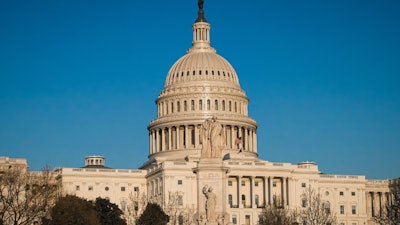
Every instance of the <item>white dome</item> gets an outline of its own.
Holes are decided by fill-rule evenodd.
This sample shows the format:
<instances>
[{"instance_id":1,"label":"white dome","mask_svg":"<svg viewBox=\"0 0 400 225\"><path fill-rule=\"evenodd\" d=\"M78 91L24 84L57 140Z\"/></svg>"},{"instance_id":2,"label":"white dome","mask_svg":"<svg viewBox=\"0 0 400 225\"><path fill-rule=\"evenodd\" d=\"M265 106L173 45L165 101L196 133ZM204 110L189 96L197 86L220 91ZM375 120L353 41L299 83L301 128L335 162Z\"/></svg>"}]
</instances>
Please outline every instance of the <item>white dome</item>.
<instances>
[{"instance_id":1,"label":"white dome","mask_svg":"<svg viewBox=\"0 0 400 225\"><path fill-rule=\"evenodd\" d=\"M197 81L205 82L203 81L222 81L226 82L228 86L233 86L237 88L241 88L240 87L237 75L234 69L228 61L221 56L215 53L215 51L193 51L195 52L190 52L179 59L171 68L167 76L165 84L165 88L172 86L183 84L190 82Z\"/></svg>"}]
</instances>

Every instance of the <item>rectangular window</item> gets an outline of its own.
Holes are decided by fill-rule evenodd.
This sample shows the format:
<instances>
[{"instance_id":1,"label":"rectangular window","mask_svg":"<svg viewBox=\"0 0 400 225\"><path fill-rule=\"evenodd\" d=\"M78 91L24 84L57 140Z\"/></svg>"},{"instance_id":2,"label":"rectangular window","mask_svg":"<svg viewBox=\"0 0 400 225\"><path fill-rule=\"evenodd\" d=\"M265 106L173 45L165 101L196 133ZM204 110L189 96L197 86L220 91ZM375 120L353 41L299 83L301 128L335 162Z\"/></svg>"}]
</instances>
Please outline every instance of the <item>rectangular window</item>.
<instances>
[{"instance_id":1,"label":"rectangular window","mask_svg":"<svg viewBox=\"0 0 400 225\"><path fill-rule=\"evenodd\" d=\"M245 186L245 181L241 181L241 186Z\"/></svg>"},{"instance_id":2,"label":"rectangular window","mask_svg":"<svg viewBox=\"0 0 400 225\"><path fill-rule=\"evenodd\" d=\"M237 216L236 215L232 215L232 222L233 224L237 224Z\"/></svg>"},{"instance_id":3,"label":"rectangular window","mask_svg":"<svg viewBox=\"0 0 400 225\"><path fill-rule=\"evenodd\" d=\"M258 181L255 181L255 186L258 187L259 185Z\"/></svg>"},{"instance_id":4,"label":"rectangular window","mask_svg":"<svg viewBox=\"0 0 400 225\"><path fill-rule=\"evenodd\" d=\"M228 181L228 186L232 186L232 181Z\"/></svg>"},{"instance_id":5,"label":"rectangular window","mask_svg":"<svg viewBox=\"0 0 400 225\"><path fill-rule=\"evenodd\" d=\"M276 187L277 183L276 185L276 182L273 182L272 186L275 187Z\"/></svg>"},{"instance_id":6,"label":"rectangular window","mask_svg":"<svg viewBox=\"0 0 400 225\"><path fill-rule=\"evenodd\" d=\"M303 208L305 208L307 204L307 200L306 199L302 199L302 200L301 204Z\"/></svg>"},{"instance_id":7,"label":"rectangular window","mask_svg":"<svg viewBox=\"0 0 400 225\"><path fill-rule=\"evenodd\" d=\"M340 214L344 214L345 209L344 211L344 205L340 205Z\"/></svg>"},{"instance_id":8,"label":"rectangular window","mask_svg":"<svg viewBox=\"0 0 400 225\"><path fill-rule=\"evenodd\" d=\"M93 191L93 186L88 186L88 191Z\"/></svg>"},{"instance_id":9,"label":"rectangular window","mask_svg":"<svg viewBox=\"0 0 400 225\"><path fill-rule=\"evenodd\" d=\"M183 196L182 195L178 195L178 205L181 206L183 205Z\"/></svg>"},{"instance_id":10,"label":"rectangular window","mask_svg":"<svg viewBox=\"0 0 400 225\"><path fill-rule=\"evenodd\" d=\"M351 195L354 196L357 194L355 192L351 192Z\"/></svg>"},{"instance_id":11,"label":"rectangular window","mask_svg":"<svg viewBox=\"0 0 400 225\"><path fill-rule=\"evenodd\" d=\"M78 185L76 185L75 188L76 191L79 191L80 190L80 186Z\"/></svg>"},{"instance_id":12,"label":"rectangular window","mask_svg":"<svg viewBox=\"0 0 400 225\"><path fill-rule=\"evenodd\" d=\"M182 180L178 180L178 185L182 185L183 181Z\"/></svg>"},{"instance_id":13,"label":"rectangular window","mask_svg":"<svg viewBox=\"0 0 400 225\"><path fill-rule=\"evenodd\" d=\"M353 215L356 214L356 206L354 205L352 205L352 213Z\"/></svg>"},{"instance_id":14,"label":"rectangular window","mask_svg":"<svg viewBox=\"0 0 400 225\"><path fill-rule=\"evenodd\" d=\"M304 188L306 187L306 183L301 183L301 187Z\"/></svg>"},{"instance_id":15,"label":"rectangular window","mask_svg":"<svg viewBox=\"0 0 400 225\"><path fill-rule=\"evenodd\" d=\"M125 187L121 187L121 191L123 192L127 189Z\"/></svg>"},{"instance_id":16,"label":"rectangular window","mask_svg":"<svg viewBox=\"0 0 400 225\"><path fill-rule=\"evenodd\" d=\"M343 193L345 192L341 191L339 192L340 196L343 196L345 194Z\"/></svg>"},{"instance_id":17,"label":"rectangular window","mask_svg":"<svg viewBox=\"0 0 400 225\"><path fill-rule=\"evenodd\" d=\"M134 187L134 191L137 192L139 191L139 187Z\"/></svg>"},{"instance_id":18,"label":"rectangular window","mask_svg":"<svg viewBox=\"0 0 400 225\"><path fill-rule=\"evenodd\" d=\"M232 207L233 201L232 196L230 193L228 196L228 203L230 207Z\"/></svg>"}]
</instances>

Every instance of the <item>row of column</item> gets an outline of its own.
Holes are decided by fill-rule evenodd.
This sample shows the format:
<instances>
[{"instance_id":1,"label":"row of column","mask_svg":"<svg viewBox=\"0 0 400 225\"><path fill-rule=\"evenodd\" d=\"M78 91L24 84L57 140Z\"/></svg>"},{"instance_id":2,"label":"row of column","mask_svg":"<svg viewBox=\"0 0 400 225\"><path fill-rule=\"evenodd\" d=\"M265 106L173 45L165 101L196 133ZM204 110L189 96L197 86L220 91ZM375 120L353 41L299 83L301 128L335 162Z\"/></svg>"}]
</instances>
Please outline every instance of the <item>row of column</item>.
<instances>
[{"instance_id":1,"label":"row of column","mask_svg":"<svg viewBox=\"0 0 400 225\"><path fill-rule=\"evenodd\" d=\"M389 202L389 204L391 200L390 193L386 192L385 193L381 192L371 192L367 193L367 204L369 204L367 208L368 210L369 217L382 216L383 210L385 209L385 205Z\"/></svg>"},{"instance_id":2,"label":"row of column","mask_svg":"<svg viewBox=\"0 0 400 225\"><path fill-rule=\"evenodd\" d=\"M230 178L235 178L237 182L236 183L236 190L230 193L228 192L228 203L231 208L257 208L264 207L267 205L273 205L281 207L285 207L289 205L289 177L252 177L230 176ZM259 183L256 189L255 180L262 180L261 186ZM242 186L248 186L246 180L249 180L249 188ZM236 195L235 202L233 200L233 195ZM241 182L245 181L244 185Z\"/></svg>"},{"instance_id":3,"label":"row of column","mask_svg":"<svg viewBox=\"0 0 400 225\"><path fill-rule=\"evenodd\" d=\"M150 154L153 154L159 152L171 150L194 149L200 149L201 147L199 134L200 134L199 125L184 125L168 127L150 130L149 135ZM257 152L257 139L256 130L251 128L245 127L233 126L227 125L223 125L226 141L226 149L234 149L255 152Z\"/></svg>"}]
</instances>

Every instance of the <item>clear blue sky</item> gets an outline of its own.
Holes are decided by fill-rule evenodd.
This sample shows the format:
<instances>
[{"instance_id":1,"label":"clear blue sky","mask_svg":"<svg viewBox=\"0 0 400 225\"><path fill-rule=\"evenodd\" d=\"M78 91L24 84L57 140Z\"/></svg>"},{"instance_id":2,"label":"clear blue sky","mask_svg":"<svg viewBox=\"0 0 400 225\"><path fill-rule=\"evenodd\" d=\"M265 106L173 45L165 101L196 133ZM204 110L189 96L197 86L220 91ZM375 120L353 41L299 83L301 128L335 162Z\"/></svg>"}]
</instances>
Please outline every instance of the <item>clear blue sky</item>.
<instances>
[{"instance_id":1,"label":"clear blue sky","mask_svg":"<svg viewBox=\"0 0 400 225\"><path fill-rule=\"evenodd\" d=\"M250 99L249 115L258 121L258 149L260 157L269 161L288 162L315 161L322 172L336 174L358 174L373 178L394 178L400 175L400 1L294 0L277 1L205 0L205 16L212 26L211 41L217 52L229 60L238 73L241 85ZM155 100L162 89L168 69L191 45L192 35L191 26L197 16L197 0L155 1L82 1L70 0L34 1L22 0L18 1L0 1L0 155L27 158L32 170L40 169L47 164L51 166L79 167L84 165L84 157L88 155L104 155L108 166L116 168L137 168L148 158L148 139L147 126L156 116Z\"/></svg>"}]
</instances>

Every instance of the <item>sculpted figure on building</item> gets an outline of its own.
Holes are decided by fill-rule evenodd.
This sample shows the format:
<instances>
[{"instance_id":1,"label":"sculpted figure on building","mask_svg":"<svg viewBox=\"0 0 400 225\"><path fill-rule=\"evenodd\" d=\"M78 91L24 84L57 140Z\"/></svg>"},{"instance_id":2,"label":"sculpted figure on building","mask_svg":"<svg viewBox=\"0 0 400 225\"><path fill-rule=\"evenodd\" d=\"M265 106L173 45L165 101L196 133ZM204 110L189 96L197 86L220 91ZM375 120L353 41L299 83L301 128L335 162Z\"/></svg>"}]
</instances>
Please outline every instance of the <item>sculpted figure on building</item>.
<instances>
[{"instance_id":1,"label":"sculpted figure on building","mask_svg":"<svg viewBox=\"0 0 400 225\"><path fill-rule=\"evenodd\" d=\"M212 186L208 187L208 185L205 185L202 191L206 198L205 211L206 209L206 217L207 221L212 222L216 221L215 207L216 203L216 197L215 193L212 192L213 190Z\"/></svg>"},{"instance_id":2,"label":"sculpted figure on building","mask_svg":"<svg viewBox=\"0 0 400 225\"><path fill-rule=\"evenodd\" d=\"M224 149L226 144L225 141L225 134L223 126L217 121L215 117L213 117L213 118L205 120L200 126L200 137L202 146L202 150L201 155L204 158L221 158L222 154L222 150Z\"/></svg>"}]
</instances>

